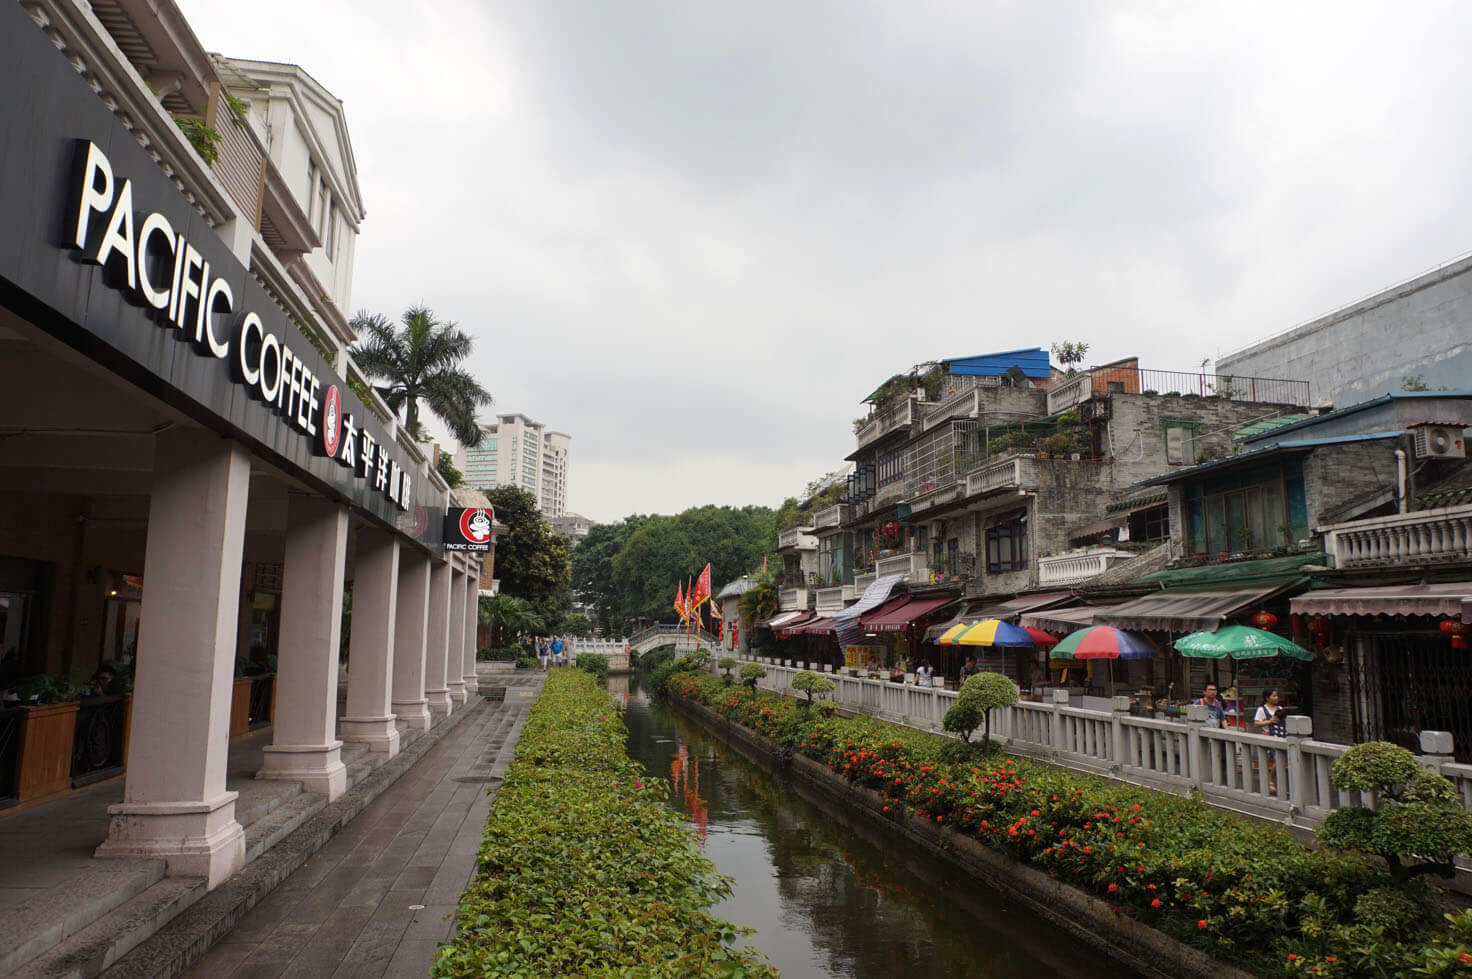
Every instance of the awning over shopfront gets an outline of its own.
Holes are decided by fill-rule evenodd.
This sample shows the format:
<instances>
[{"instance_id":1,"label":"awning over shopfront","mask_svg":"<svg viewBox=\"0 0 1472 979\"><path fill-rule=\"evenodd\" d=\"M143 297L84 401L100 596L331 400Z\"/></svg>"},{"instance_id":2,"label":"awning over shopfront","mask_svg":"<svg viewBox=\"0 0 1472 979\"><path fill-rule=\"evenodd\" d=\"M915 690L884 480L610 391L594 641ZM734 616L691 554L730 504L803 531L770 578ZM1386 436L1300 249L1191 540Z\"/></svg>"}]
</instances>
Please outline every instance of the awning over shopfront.
<instances>
[{"instance_id":1,"label":"awning over shopfront","mask_svg":"<svg viewBox=\"0 0 1472 979\"><path fill-rule=\"evenodd\" d=\"M791 635L831 635L836 628L832 618L821 616L805 622L789 630Z\"/></svg>"},{"instance_id":2,"label":"awning over shopfront","mask_svg":"<svg viewBox=\"0 0 1472 979\"><path fill-rule=\"evenodd\" d=\"M1094 622L1126 629L1177 632L1209 631L1216 629L1229 615L1281 591L1279 586L1269 588L1255 588L1236 590L1202 591L1168 590L1150 594L1120 605L1095 610Z\"/></svg>"},{"instance_id":3,"label":"awning over shopfront","mask_svg":"<svg viewBox=\"0 0 1472 979\"><path fill-rule=\"evenodd\" d=\"M773 630L777 638L785 639L796 635L801 626L811 621L817 617L815 612L805 610L798 613L796 618L791 618Z\"/></svg>"},{"instance_id":4,"label":"awning over shopfront","mask_svg":"<svg viewBox=\"0 0 1472 979\"><path fill-rule=\"evenodd\" d=\"M1388 615L1399 616L1414 615L1464 617L1467 603L1472 603L1472 582L1378 586L1316 590L1293 598L1290 606L1293 613L1317 615Z\"/></svg>"},{"instance_id":5,"label":"awning over shopfront","mask_svg":"<svg viewBox=\"0 0 1472 979\"><path fill-rule=\"evenodd\" d=\"M999 603L991 603L968 609L963 617L978 620L990 618L998 618L1011 623L1015 617L1025 612L1060 605L1074 598L1074 592L1057 592L1024 595Z\"/></svg>"},{"instance_id":6,"label":"awning over shopfront","mask_svg":"<svg viewBox=\"0 0 1472 979\"><path fill-rule=\"evenodd\" d=\"M1127 525L1130 516L1129 512L1120 512L1068 530L1068 538L1071 540L1093 536Z\"/></svg>"},{"instance_id":7,"label":"awning over shopfront","mask_svg":"<svg viewBox=\"0 0 1472 979\"><path fill-rule=\"evenodd\" d=\"M1095 624L1096 614L1114 606L1087 606L1083 607L1056 608L1026 614L1021 617L1021 625L1026 628L1034 628L1052 632L1068 633Z\"/></svg>"},{"instance_id":8,"label":"awning over shopfront","mask_svg":"<svg viewBox=\"0 0 1472 979\"><path fill-rule=\"evenodd\" d=\"M890 593L906 576L901 573L878 578L867 586L863 594L854 605L833 614L832 618L836 622L847 622L856 620L866 613L876 608L889 599Z\"/></svg>"},{"instance_id":9,"label":"awning over shopfront","mask_svg":"<svg viewBox=\"0 0 1472 979\"><path fill-rule=\"evenodd\" d=\"M766 627L774 630L787 625L799 618L808 614L806 610L798 610L782 613L770 619L756 624L760 627Z\"/></svg>"},{"instance_id":10,"label":"awning over shopfront","mask_svg":"<svg viewBox=\"0 0 1472 979\"><path fill-rule=\"evenodd\" d=\"M944 596L940 597L906 599L897 604L890 604L861 620L866 631L874 633L902 631L928 614L932 613L957 600L953 597Z\"/></svg>"}]
</instances>

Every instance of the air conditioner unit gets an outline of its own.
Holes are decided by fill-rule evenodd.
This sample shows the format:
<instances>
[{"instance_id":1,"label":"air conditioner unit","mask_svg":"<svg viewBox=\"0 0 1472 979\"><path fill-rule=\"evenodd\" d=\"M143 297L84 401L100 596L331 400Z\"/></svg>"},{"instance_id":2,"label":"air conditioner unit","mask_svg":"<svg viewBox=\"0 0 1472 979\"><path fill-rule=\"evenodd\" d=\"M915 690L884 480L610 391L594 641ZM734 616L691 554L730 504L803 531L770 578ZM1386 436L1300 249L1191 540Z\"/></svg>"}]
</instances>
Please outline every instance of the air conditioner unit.
<instances>
[{"instance_id":1,"label":"air conditioner unit","mask_svg":"<svg viewBox=\"0 0 1472 979\"><path fill-rule=\"evenodd\" d=\"M1461 430L1455 427L1426 425L1417 427L1413 430L1414 453L1417 458L1466 458L1466 450Z\"/></svg>"}]
</instances>

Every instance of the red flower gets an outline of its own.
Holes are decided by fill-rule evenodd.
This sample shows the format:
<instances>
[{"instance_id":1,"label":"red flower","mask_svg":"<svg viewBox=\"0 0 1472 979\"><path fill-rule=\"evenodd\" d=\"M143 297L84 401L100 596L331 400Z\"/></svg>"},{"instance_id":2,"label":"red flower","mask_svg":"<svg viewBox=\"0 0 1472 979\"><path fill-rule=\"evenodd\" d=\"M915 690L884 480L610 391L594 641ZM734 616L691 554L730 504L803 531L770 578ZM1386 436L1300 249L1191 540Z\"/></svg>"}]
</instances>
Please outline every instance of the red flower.
<instances>
[{"instance_id":1,"label":"red flower","mask_svg":"<svg viewBox=\"0 0 1472 979\"><path fill-rule=\"evenodd\" d=\"M636 790L640 790L644 787L642 781L637 781L634 783L634 787Z\"/></svg>"},{"instance_id":2,"label":"red flower","mask_svg":"<svg viewBox=\"0 0 1472 979\"><path fill-rule=\"evenodd\" d=\"M1334 963L1338 960L1333 956L1326 956L1325 961L1329 963Z\"/></svg>"},{"instance_id":3,"label":"red flower","mask_svg":"<svg viewBox=\"0 0 1472 979\"><path fill-rule=\"evenodd\" d=\"M1208 927L1208 923L1206 919L1200 919L1197 924L1199 929L1205 929Z\"/></svg>"},{"instance_id":4,"label":"red flower","mask_svg":"<svg viewBox=\"0 0 1472 979\"><path fill-rule=\"evenodd\" d=\"M1162 901L1158 898L1152 900L1151 905L1152 908L1158 908L1162 906Z\"/></svg>"},{"instance_id":5,"label":"red flower","mask_svg":"<svg viewBox=\"0 0 1472 979\"><path fill-rule=\"evenodd\" d=\"M1290 953L1287 957L1288 961L1292 962L1297 960L1297 955Z\"/></svg>"},{"instance_id":6,"label":"red flower","mask_svg":"<svg viewBox=\"0 0 1472 979\"><path fill-rule=\"evenodd\" d=\"M1117 884L1112 883L1108 885L1107 891L1111 893L1117 891Z\"/></svg>"}]
</instances>

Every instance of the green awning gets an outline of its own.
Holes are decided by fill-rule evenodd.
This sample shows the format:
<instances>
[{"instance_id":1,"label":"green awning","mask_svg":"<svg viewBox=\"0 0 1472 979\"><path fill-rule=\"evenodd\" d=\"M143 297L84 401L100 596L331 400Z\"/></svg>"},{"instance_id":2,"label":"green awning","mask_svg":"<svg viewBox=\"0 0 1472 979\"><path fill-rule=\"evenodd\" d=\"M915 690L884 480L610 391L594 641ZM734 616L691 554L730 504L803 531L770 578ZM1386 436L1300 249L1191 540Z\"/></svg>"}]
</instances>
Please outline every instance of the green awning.
<instances>
[{"instance_id":1,"label":"green awning","mask_svg":"<svg viewBox=\"0 0 1472 979\"><path fill-rule=\"evenodd\" d=\"M1156 585L1162 589L1227 590L1291 585L1299 578L1307 579L1301 569L1306 565L1323 564L1326 555L1320 553L1253 560L1248 560L1154 572L1136 579L1136 583Z\"/></svg>"}]
</instances>

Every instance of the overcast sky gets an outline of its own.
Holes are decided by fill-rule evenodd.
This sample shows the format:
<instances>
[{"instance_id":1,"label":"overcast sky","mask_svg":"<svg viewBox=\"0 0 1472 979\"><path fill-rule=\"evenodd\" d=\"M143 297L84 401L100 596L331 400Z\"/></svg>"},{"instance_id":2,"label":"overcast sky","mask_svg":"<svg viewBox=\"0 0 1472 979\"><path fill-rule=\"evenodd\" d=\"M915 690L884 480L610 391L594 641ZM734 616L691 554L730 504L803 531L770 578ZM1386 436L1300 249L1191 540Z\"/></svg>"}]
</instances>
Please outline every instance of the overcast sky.
<instances>
[{"instance_id":1,"label":"overcast sky","mask_svg":"<svg viewBox=\"0 0 1472 979\"><path fill-rule=\"evenodd\" d=\"M1463 100L1472 86L1472 4L1070 3L640 2L317 0L178 0L205 47L231 55L301 64L345 103L367 215L358 244L353 307L392 315L421 301L477 338L472 368L498 401L493 411L522 412L572 436L569 507L600 521L709 503L774 505L842 462L863 397L889 375L926 360L1083 339L1094 363L1137 353L1144 368L1184 371L1447 261L1471 248L1472 198L1464 189L1472 158Z\"/></svg>"}]
</instances>

